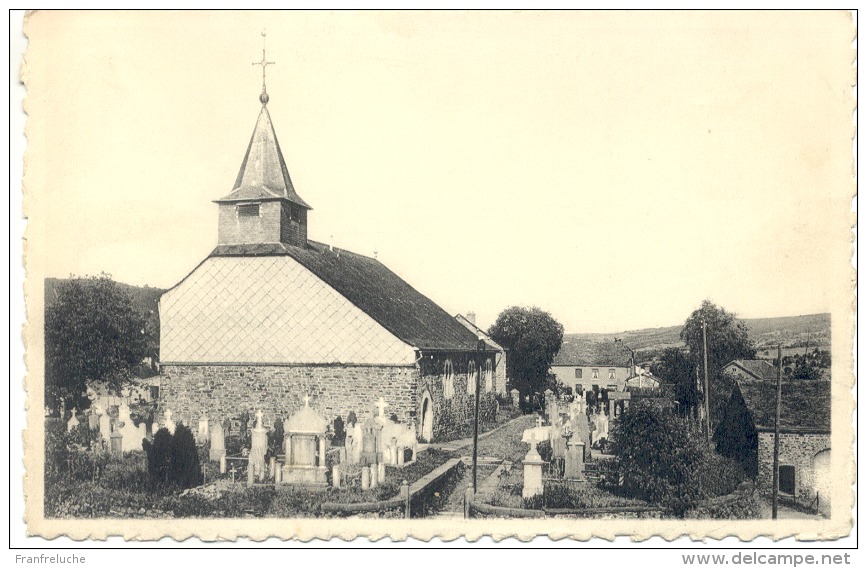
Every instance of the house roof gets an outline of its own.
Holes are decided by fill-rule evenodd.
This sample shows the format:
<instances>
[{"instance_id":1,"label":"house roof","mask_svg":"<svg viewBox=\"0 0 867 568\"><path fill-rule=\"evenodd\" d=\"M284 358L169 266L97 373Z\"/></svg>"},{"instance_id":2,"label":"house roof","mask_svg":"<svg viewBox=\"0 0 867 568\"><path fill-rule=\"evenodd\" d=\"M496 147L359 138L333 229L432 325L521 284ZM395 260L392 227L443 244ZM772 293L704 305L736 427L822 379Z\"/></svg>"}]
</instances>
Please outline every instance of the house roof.
<instances>
[{"instance_id":1,"label":"house roof","mask_svg":"<svg viewBox=\"0 0 867 568\"><path fill-rule=\"evenodd\" d=\"M490 337L487 333L461 314L456 314L455 319L476 335L481 334L482 337L487 345L489 345L492 349L505 352L505 349Z\"/></svg>"},{"instance_id":2,"label":"house roof","mask_svg":"<svg viewBox=\"0 0 867 568\"><path fill-rule=\"evenodd\" d=\"M777 376L777 369L771 364L764 360L735 360L725 366L724 370L733 365L738 367L753 376L754 378L762 380L776 380Z\"/></svg>"},{"instance_id":3,"label":"house roof","mask_svg":"<svg viewBox=\"0 0 867 568\"><path fill-rule=\"evenodd\" d=\"M831 422L831 402L830 381L820 380L783 380L781 386L780 428L784 430L806 432L830 432ZM776 395L776 381L757 380L740 376L736 381L741 394L748 409L752 415L757 430L770 430L774 429Z\"/></svg>"},{"instance_id":4,"label":"house roof","mask_svg":"<svg viewBox=\"0 0 867 568\"><path fill-rule=\"evenodd\" d=\"M310 209L309 205L296 193L288 172L267 107L263 105L258 118L238 175L236 181L230 194L216 201L217 203L228 202L284 199L301 206Z\"/></svg>"},{"instance_id":5,"label":"house roof","mask_svg":"<svg viewBox=\"0 0 867 568\"><path fill-rule=\"evenodd\" d=\"M376 259L308 240L308 246L300 247L276 243L229 245L219 245L211 253L211 257L290 256L401 340L421 350L464 351L475 351L477 347L477 336L431 300L416 290Z\"/></svg>"},{"instance_id":6,"label":"house roof","mask_svg":"<svg viewBox=\"0 0 867 568\"><path fill-rule=\"evenodd\" d=\"M626 367L630 366L630 354L623 346L612 341L596 341L580 339L564 338L560 351L555 355L552 366L595 366Z\"/></svg>"}]
</instances>

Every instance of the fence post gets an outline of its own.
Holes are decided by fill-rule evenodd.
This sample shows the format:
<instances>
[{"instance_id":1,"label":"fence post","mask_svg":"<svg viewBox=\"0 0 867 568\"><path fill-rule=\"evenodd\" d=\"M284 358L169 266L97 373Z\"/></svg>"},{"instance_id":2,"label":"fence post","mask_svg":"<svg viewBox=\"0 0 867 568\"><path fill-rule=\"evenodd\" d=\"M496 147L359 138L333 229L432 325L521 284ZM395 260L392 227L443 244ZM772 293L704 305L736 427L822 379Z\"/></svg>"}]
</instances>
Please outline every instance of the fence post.
<instances>
[{"instance_id":1,"label":"fence post","mask_svg":"<svg viewBox=\"0 0 867 568\"><path fill-rule=\"evenodd\" d=\"M474 488L472 484L470 484L465 491L464 498L464 518L470 518L471 514L471 505L474 498Z\"/></svg>"},{"instance_id":2,"label":"fence post","mask_svg":"<svg viewBox=\"0 0 867 568\"><path fill-rule=\"evenodd\" d=\"M411 515L411 500L409 488L409 485L406 479L404 479L401 486L401 495L403 496L405 505L405 518L409 519Z\"/></svg>"}]
</instances>

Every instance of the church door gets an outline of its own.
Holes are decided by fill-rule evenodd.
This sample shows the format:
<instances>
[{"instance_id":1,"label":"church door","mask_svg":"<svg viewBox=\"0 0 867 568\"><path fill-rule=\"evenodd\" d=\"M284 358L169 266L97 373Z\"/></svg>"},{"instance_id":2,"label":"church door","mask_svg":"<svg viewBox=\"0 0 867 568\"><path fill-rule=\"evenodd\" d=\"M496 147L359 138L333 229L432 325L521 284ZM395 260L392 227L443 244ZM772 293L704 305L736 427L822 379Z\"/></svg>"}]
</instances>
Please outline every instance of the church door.
<instances>
[{"instance_id":1,"label":"church door","mask_svg":"<svg viewBox=\"0 0 867 568\"><path fill-rule=\"evenodd\" d=\"M433 411L431 398L428 393L425 393L423 399L421 413L421 435L422 439L428 442L432 441L433 423Z\"/></svg>"}]
</instances>

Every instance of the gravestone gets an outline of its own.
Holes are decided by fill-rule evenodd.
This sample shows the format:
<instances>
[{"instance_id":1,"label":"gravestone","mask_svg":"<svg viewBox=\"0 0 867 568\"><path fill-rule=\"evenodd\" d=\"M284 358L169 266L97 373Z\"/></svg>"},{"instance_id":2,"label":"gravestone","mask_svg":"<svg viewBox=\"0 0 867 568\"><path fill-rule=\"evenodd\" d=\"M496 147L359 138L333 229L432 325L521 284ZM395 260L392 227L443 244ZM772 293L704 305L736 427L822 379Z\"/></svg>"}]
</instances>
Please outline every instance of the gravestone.
<instances>
[{"instance_id":1,"label":"gravestone","mask_svg":"<svg viewBox=\"0 0 867 568\"><path fill-rule=\"evenodd\" d=\"M345 444L346 454L346 463L353 465L359 464L361 460L362 444L363 437L361 425L351 416L347 423Z\"/></svg>"},{"instance_id":2,"label":"gravestone","mask_svg":"<svg viewBox=\"0 0 867 568\"><path fill-rule=\"evenodd\" d=\"M598 412L594 418L594 424L595 428L592 434L592 445L603 439L608 439L609 431L609 417L603 412Z\"/></svg>"},{"instance_id":3,"label":"gravestone","mask_svg":"<svg viewBox=\"0 0 867 568\"><path fill-rule=\"evenodd\" d=\"M103 411L99 416L99 427L100 433L106 445L110 448L111 446L111 420L107 412Z\"/></svg>"},{"instance_id":4,"label":"gravestone","mask_svg":"<svg viewBox=\"0 0 867 568\"><path fill-rule=\"evenodd\" d=\"M211 428L210 437L210 442L209 459L212 461L218 461L225 458L226 454L224 430L222 424L217 420Z\"/></svg>"},{"instance_id":5,"label":"gravestone","mask_svg":"<svg viewBox=\"0 0 867 568\"><path fill-rule=\"evenodd\" d=\"M209 421L208 417L203 415L199 420L198 424L197 441L198 444L204 444L208 442L210 429L209 426Z\"/></svg>"},{"instance_id":6,"label":"gravestone","mask_svg":"<svg viewBox=\"0 0 867 568\"><path fill-rule=\"evenodd\" d=\"M381 436L383 427L383 423L375 418L369 418L362 426L362 444L360 462L363 465L376 465L382 461L382 441Z\"/></svg>"},{"instance_id":7,"label":"gravestone","mask_svg":"<svg viewBox=\"0 0 867 568\"><path fill-rule=\"evenodd\" d=\"M574 441L570 440L567 446L565 457L565 463L564 478L569 479L580 480L584 479L584 443L580 441Z\"/></svg>"},{"instance_id":8,"label":"gravestone","mask_svg":"<svg viewBox=\"0 0 867 568\"><path fill-rule=\"evenodd\" d=\"M172 420L172 410L166 410L164 416L164 421L163 426L168 430L170 434L174 435L176 427L176 423Z\"/></svg>"},{"instance_id":9,"label":"gravestone","mask_svg":"<svg viewBox=\"0 0 867 568\"><path fill-rule=\"evenodd\" d=\"M88 410L88 425L91 430L97 430L99 427L99 418L94 411L93 407Z\"/></svg>"},{"instance_id":10,"label":"gravestone","mask_svg":"<svg viewBox=\"0 0 867 568\"><path fill-rule=\"evenodd\" d=\"M249 457L248 468L252 473L260 482L264 480L265 476L265 456L267 449L267 432L262 423L263 412L260 409L256 414L256 422L251 434L251 448Z\"/></svg>"},{"instance_id":11,"label":"gravestone","mask_svg":"<svg viewBox=\"0 0 867 568\"><path fill-rule=\"evenodd\" d=\"M516 409L520 409L520 392L516 389L512 389L510 392L512 405Z\"/></svg>"},{"instance_id":12,"label":"gravestone","mask_svg":"<svg viewBox=\"0 0 867 568\"><path fill-rule=\"evenodd\" d=\"M80 423L77 417L77 408L74 407L72 410L70 419L67 423L67 432L71 431L80 424Z\"/></svg>"},{"instance_id":13,"label":"gravestone","mask_svg":"<svg viewBox=\"0 0 867 568\"><path fill-rule=\"evenodd\" d=\"M129 406L124 403L119 408L118 424L121 424L120 433L123 437L122 442L122 452L138 451L142 449L142 443L143 437L140 429L136 427L132 419Z\"/></svg>"}]
</instances>

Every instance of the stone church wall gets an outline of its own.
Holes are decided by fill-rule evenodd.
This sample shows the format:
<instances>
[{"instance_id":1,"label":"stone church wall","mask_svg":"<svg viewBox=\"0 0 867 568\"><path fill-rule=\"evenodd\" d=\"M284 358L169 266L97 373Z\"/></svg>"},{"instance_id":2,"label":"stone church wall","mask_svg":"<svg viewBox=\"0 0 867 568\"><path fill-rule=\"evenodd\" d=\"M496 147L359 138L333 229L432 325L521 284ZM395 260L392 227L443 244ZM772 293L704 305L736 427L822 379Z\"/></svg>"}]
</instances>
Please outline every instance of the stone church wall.
<instances>
[{"instance_id":1,"label":"stone church wall","mask_svg":"<svg viewBox=\"0 0 867 568\"><path fill-rule=\"evenodd\" d=\"M474 394L467 393L468 383L467 367L472 355L464 353L448 355L427 355L420 361L421 379L418 384L418 401L422 401L425 392L429 393L434 406L433 441L444 441L468 437L472 436L474 419ZM479 375L480 385L480 423L491 422L496 419L496 388L486 393L483 375ZM446 358L450 359L453 366L454 394L450 399L445 398L444 389L445 379L443 368ZM496 387L496 375L493 382Z\"/></svg>"},{"instance_id":2,"label":"stone church wall","mask_svg":"<svg viewBox=\"0 0 867 568\"><path fill-rule=\"evenodd\" d=\"M162 366L160 411L171 410L175 420L195 424L203 414L213 420L239 417L246 410L252 415L259 409L263 411L266 425L270 427L276 417L284 419L302 407L305 393L310 395L310 406L331 421L339 415L345 421L349 412L354 410L360 421L374 414L375 404L381 395L390 405L384 410L387 417L396 414L401 422L417 421L416 386L418 373L416 367L323 365L319 366L245 365L170 365Z\"/></svg>"},{"instance_id":3,"label":"stone church wall","mask_svg":"<svg viewBox=\"0 0 867 568\"><path fill-rule=\"evenodd\" d=\"M813 467L813 458L819 452L830 447L830 434L796 433L780 433L779 464L783 466L790 465L795 467L795 485L798 501L811 501L815 496L815 485ZM760 492L771 495L773 483L773 455L774 437L773 432L763 432L758 432L758 474L757 481Z\"/></svg>"}]
</instances>

